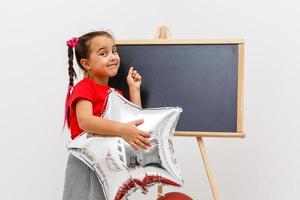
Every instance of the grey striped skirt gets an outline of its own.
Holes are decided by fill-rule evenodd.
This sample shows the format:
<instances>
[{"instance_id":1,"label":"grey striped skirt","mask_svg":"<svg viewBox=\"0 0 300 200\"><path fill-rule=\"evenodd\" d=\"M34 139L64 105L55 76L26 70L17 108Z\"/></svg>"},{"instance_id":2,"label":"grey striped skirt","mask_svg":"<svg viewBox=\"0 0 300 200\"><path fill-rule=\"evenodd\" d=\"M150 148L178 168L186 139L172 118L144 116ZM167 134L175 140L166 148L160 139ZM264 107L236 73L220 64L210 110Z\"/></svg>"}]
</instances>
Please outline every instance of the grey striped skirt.
<instances>
[{"instance_id":1,"label":"grey striped skirt","mask_svg":"<svg viewBox=\"0 0 300 200\"><path fill-rule=\"evenodd\" d=\"M63 200L105 200L105 197L103 192L102 187L94 171L90 169L87 165L80 160L74 156L70 154L69 156L65 173L65 178L63 196Z\"/></svg>"}]
</instances>

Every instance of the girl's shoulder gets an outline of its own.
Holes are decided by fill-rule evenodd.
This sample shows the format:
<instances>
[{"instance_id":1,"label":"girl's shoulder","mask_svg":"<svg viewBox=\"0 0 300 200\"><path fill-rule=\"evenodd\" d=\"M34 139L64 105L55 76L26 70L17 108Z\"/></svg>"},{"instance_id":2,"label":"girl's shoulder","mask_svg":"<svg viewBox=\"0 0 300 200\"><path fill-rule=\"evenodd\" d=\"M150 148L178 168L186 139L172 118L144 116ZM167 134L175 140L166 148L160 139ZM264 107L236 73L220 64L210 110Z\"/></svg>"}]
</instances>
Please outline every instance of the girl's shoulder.
<instances>
[{"instance_id":1,"label":"girl's shoulder","mask_svg":"<svg viewBox=\"0 0 300 200\"><path fill-rule=\"evenodd\" d=\"M82 99L86 99L91 101L92 102L94 101L96 94L96 90L92 83L92 82L85 78L84 78L78 82L74 87L70 95L69 99L68 104L71 108L75 109L74 106L75 105L74 102L81 98Z\"/></svg>"},{"instance_id":2,"label":"girl's shoulder","mask_svg":"<svg viewBox=\"0 0 300 200\"><path fill-rule=\"evenodd\" d=\"M74 89L75 87L79 87L83 85L92 85L92 81L88 78L86 77L82 79L83 80L78 81L76 85L75 84Z\"/></svg>"},{"instance_id":3,"label":"girl's shoulder","mask_svg":"<svg viewBox=\"0 0 300 200\"><path fill-rule=\"evenodd\" d=\"M96 90L98 86L97 85L93 80L87 77L84 78L77 83L74 87L74 90Z\"/></svg>"},{"instance_id":4,"label":"girl's shoulder","mask_svg":"<svg viewBox=\"0 0 300 200\"><path fill-rule=\"evenodd\" d=\"M91 95L89 96L94 95L95 87L92 82L88 79L87 78L83 78L83 79L77 82L73 89L71 93L71 96L79 96L88 94Z\"/></svg>"}]
</instances>

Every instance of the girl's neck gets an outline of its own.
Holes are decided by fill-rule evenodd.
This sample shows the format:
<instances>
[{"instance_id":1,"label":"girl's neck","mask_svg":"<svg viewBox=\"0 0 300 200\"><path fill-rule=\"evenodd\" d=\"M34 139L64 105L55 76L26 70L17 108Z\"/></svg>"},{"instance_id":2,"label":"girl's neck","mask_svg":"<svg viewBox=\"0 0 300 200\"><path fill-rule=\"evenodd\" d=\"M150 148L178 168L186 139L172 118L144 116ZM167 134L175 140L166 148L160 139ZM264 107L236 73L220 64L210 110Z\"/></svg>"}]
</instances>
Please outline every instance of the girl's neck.
<instances>
[{"instance_id":1,"label":"girl's neck","mask_svg":"<svg viewBox=\"0 0 300 200\"><path fill-rule=\"evenodd\" d=\"M109 77L97 77L92 75L88 75L88 77L93 80L94 80L95 83L101 85L107 85L108 86Z\"/></svg>"}]
</instances>

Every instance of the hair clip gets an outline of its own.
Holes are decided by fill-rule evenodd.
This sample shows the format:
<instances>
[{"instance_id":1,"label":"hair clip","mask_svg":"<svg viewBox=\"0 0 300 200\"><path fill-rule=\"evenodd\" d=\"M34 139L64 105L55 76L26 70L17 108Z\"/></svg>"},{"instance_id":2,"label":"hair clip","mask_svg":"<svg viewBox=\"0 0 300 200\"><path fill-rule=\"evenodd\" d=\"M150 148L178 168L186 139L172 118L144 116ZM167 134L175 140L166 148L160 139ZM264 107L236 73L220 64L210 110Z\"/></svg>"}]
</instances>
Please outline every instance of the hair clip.
<instances>
[{"instance_id":1,"label":"hair clip","mask_svg":"<svg viewBox=\"0 0 300 200\"><path fill-rule=\"evenodd\" d=\"M75 37L73 38L72 39L67 41L66 43L68 47L70 47L74 48L78 42L79 40L80 39Z\"/></svg>"}]
</instances>

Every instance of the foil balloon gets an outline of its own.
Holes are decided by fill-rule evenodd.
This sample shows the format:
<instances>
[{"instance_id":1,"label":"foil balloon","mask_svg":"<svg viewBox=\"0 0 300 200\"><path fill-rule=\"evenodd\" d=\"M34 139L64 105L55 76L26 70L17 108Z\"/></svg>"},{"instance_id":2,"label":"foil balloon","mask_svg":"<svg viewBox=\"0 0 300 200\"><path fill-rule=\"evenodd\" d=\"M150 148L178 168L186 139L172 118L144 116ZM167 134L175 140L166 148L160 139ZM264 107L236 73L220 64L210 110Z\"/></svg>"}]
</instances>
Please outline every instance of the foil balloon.
<instances>
[{"instance_id":1,"label":"foil balloon","mask_svg":"<svg viewBox=\"0 0 300 200\"><path fill-rule=\"evenodd\" d=\"M142 193L146 194L149 187L159 183L163 185L182 186L183 182L177 162L174 155L174 150L172 140L178 120L182 111L181 107L142 108L130 102L112 88L109 91L105 108L101 116L102 118L126 123L139 119L144 119L144 123L138 126L138 129L149 132L151 135L150 139L151 147L146 150L141 149L137 151L130 146L126 141L119 137L104 137L91 133L84 132L69 143L67 146L69 152L81 160L97 173L96 174L102 186L106 200L119 200L129 196L133 192L139 189Z\"/></svg>"}]
</instances>

